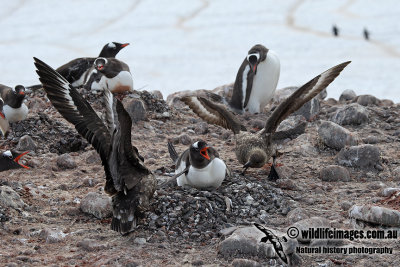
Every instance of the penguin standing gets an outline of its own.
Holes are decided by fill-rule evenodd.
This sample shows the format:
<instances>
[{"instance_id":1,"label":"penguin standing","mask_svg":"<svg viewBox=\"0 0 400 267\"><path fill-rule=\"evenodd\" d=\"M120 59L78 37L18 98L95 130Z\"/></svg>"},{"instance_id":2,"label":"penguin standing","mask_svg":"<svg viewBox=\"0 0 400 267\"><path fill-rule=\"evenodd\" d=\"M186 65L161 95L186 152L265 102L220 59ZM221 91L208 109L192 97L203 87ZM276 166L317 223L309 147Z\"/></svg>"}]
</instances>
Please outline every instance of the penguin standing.
<instances>
[{"instance_id":1,"label":"penguin standing","mask_svg":"<svg viewBox=\"0 0 400 267\"><path fill-rule=\"evenodd\" d=\"M84 87L89 90L93 90L100 91L107 89L113 93L122 93L129 92L133 90L133 79L128 65L120 60L113 58L109 58L99 57L94 61L93 66L89 69L85 78L85 83Z\"/></svg>"},{"instance_id":2,"label":"penguin standing","mask_svg":"<svg viewBox=\"0 0 400 267\"><path fill-rule=\"evenodd\" d=\"M369 38L370 34L368 30L366 29L368 28L364 28L363 33L364 39L368 41L370 37Z\"/></svg>"},{"instance_id":3,"label":"penguin standing","mask_svg":"<svg viewBox=\"0 0 400 267\"><path fill-rule=\"evenodd\" d=\"M188 185L200 189L217 188L221 185L227 174L228 170L223 160L220 159L217 151L213 148L207 146L206 142L201 140L194 143L178 157L178 155L172 143L168 142L168 148L171 159L175 162L176 175L183 174L176 178L177 184L179 186Z\"/></svg>"},{"instance_id":4,"label":"penguin standing","mask_svg":"<svg viewBox=\"0 0 400 267\"><path fill-rule=\"evenodd\" d=\"M245 111L252 113L259 113L264 106L273 98L276 89L280 74L280 61L278 55L273 51L260 44L257 44L250 49L247 56L240 67L235 80L232 96L229 104L234 111L241 113Z\"/></svg>"},{"instance_id":5,"label":"penguin standing","mask_svg":"<svg viewBox=\"0 0 400 267\"><path fill-rule=\"evenodd\" d=\"M0 84L0 95L4 103L3 110L5 118L8 122L15 122L20 121L26 119L28 112L27 106L23 103L25 96L25 87L21 85L17 85L14 89L10 87Z\"/></svg>"}]
</instances>

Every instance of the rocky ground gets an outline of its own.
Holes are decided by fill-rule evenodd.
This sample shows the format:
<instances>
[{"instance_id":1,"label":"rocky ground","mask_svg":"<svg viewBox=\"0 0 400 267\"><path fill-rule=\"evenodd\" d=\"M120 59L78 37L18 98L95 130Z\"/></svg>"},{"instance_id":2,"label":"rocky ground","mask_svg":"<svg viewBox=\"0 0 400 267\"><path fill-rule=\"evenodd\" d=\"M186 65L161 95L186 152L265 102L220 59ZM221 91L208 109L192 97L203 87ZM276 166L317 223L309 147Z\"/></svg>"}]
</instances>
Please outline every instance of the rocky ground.
<instances>
[{"instance_id":1,"label":"rocky ground","mask_svg":"<svg viewBox=\"0 0 400 267\"><path fill-rule=\"evenodd\" d=\"M387 100L379 100L372 96L357 96L350 90L346 90L339 101L332 99L316 99L282 124L281 130L292 129L285 135L278 136L278 148L282 155L278 158L280 179L275 182L267 180L269 168L249 169L244 176L234 154L234 137L230 131L203 122L180 102L169 98L170 107L160 97L160 93L137 92L124 99L124 104L135 122L132 129L132 141L144 157L146 165L156 174L160 185L153 200L151 210L142 218L138 230L125 237L110 230L110 200L103 191L104 173L98 155L55 110L40 91L29 93L27 100L30 110L29 119L12 125L13 133L0 145L4 148L14 148L33 151L25 157L25 163L32 168L0 172L0 259L1 266L199 266L203 265L240 266L279 266L284 264L276 255L271 245L258 242L265 235L252 226L254 222L263 224L281 238L292 225L302 230L311 227L329 227L339 229L400 229L400 173L399 146L400 106ZM363 239L347 240L306 240L280 239L291 265L316 266L400 266L400 239L390 240ZM216 149L232 171L232 175L216 191L205 191L162 184L172 176L174 168L167 149L167 141L171 140L180 152L199 139L205 140ZM316 254L297 253L296 247L386 247L394 249L392 254L375 254L361 253L346 255L340 253ZM262 128L269 112L256 115L240 115L248 130L256 131ZM96 108L101 109L97 96L85 94ZM278 92L276 102L287 92L291 88Z\"/></svg>"}]
</instances>

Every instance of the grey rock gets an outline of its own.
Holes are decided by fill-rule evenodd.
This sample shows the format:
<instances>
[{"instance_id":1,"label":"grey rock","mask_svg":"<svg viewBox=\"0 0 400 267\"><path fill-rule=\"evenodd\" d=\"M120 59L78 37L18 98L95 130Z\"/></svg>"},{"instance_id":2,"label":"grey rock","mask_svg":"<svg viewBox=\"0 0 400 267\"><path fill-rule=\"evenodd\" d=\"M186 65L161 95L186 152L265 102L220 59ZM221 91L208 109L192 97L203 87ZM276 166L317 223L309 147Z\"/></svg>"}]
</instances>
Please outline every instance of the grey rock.
<instances>
[{"instance_id":1,"label":"grey rock","mask_svg":"<svg viewBox=\"0 0 400 267\"><path fill-rule=\"evenodd\" d=\"M11 187L7 186L3 185L5 186L0 186L0 205L3 207L9 207L15 209L20 209L25 207L26 205L21 199L19 194L12 189Z\"/></svg>"},{"instance_id":2,"label":"grey rock","mask_svg":"<svg viewBox=\"0 0 400 267\"><path fill-rule=\"evenodd\" d=\"M277 130L273 137L275 139L284 139L288 138L292 139L295 137L304 133L306 128L307 124L303 115L297 115L295 116L291 116L281 122L277 129Z\"/></svg>"},{"instance_id":3,"label":"grey rock","mask_svg":"<svg viewBox=\"0 0 400 267\"><path fill-rule=\"evenodd\" d=\"M137 237L134 239L134 243L139 245L143 245L147 243L146 239L145 238L141 238Z\"/></svg>"},{"instance_id":4,"label":"grey rock","mask_svg":"<svg viewBox=\"0 0 400 267\"><path fill-rule=\"evenodd\" d=\"M313 120L319 113L320 111L320 102L318 98L316 97L306 103L299 109L295 112L294 111L294 115L301 115L305 117L307 121Z\"/></svg>"},{"instance_id":5,"label":"grey rock","mask_svg":"<svg viewBox=\"0 0 400 267\"><path fill-rule=\"evenodd\" d=\"M292 227L295 227L291 229L297 229L300 233L296 238L299 242L304 243L308 243L312 241L312 239L308 238L304 238L301 236L301 232L305 230L309 230L309 228L328 228L331 226L330 221L325 218L319 217L310 217L312 218L305 219L297 222L291 225L288 229Z\"/></svg>"},{"instance_id":6,"label":"grey rock","mask_svg":"<svg viewBox=\"0 0 400 267\"><path fill-rule=\"evenodd\" d=\"M299 221L306 219L310 217L308 212L302 208L299 207L292 210L287 214L287 222L290 224L292 224Z\"/></svg>"},{"instance_id":7,"label":"grey rock","mask_svg":"<svg viewBox=\"0 0 400 267\"><path fill-rule=\"evenodd\" d=\"M362 206L354 205L349 211L349 215L350 219L354 220L358 220L375 224L394 227L400 227L400 211L395 210L383 207L366 205Z\"/></svg>"},{"instance_id":8,"label":"grey rock","mask_svg":"<svg viewBox=\"0 0 400 267\"><path fill-rule=\"evenodd\" d=\"M86 213L91 214L100 219L107 218L105 217L110 217L112 214L112 202L110 197L94 192L90 192L83 198L80 204L80 207L82 211Z\"/></svg>"},{"instance_id":9,"label":"grey rock","mask_svg":"<svg viewBox=\"0 0 400 267\"><path fill-rule=\"evenodd\" d=\"M100 243L96 240L92 239L83 239L83 240L78 242L77 245L77 247L79 247L86 251L93 252L91 251L96 251L104 249L105 249L109 246Z\"/></svg>"},{"instance_id":10,"label":"grey rock","mask_svg":"<svg viewBox=\"0 0 400 267\"><path fill-rule=\"evenodd\" d=\"M322 122L318 129L318 134L323 143L327 146L335 149L339 150L346 146L352 146L358 144L358 139L357 135L353 134L348 130L341 126L333 122L329 121L322 121Z\"/></svg>"},{"instance_id":11,"label":"grey rock","mask_svg":"<svg viewBox=\"0 0 400 267\"><path fill-rule=\"evenodd\" d=\"M77 165L73 158L68 154L63 154L59 156L58 156L56 160L56 162L57 166L61 169L74 169L78 166Z\"/></svg>"},{"instance_id":12,"label":"grey rock","mask_svg":"<svg viewBox=\"0 0 400 267\"><path fill-rule=\"evenodd\" d=\"M28 135L25 135L21 137L17 145L16 149L19 151L35 151L36 149L36 145L32 138Z\"/></svg>"},{"instance_id":13,"label":"grey rock","mask_svg":"<svg viewBox=\"0 0 400 267\"><path fill-rule=\"evenodd\" d=\"M355 99L357 103L363 106L367 106L378 105L380 104L380 100L375 97L371 95L360 95Z\"/></svg>"},{"instance_id":14,"label":"grey rock","mask_svg":"<svg viewBox=\"0 0 400 267\"><path fill-rule=\"evenodd\" d=\"M376 144L380 142L380 139L376 136L374 136L370 135L363 139L363 142L366 144Z\"/></svg>"},{"instance_id":15,"label":"grey rock","mask_svg":"<svg viewBox=\"0 0 400 267\"><path fill-rule=\"evenodd\" d=\"M349 172L345 167L334 165L330 165L325 167L320 170L320 179L323 181L330 182L343 181L345 182L350 181L350 176Z\"/></svg>"},{"instance_id":16,"label":"grey rock","mask_svg":"<svg viewBox=\"0 0 400 267\"><path fill-rule=\"evenodd\" d=\"M254 226L252 227L246 227L237 229L232 235L228 237L219 244L218 251L223 257L230 257L245 256L243 257L257 256L261 258L274 258L278 257L276 254L272 244L260 242L260 240L266 235ZM286 254L293 254L298 243L295 239L291 239L286 236L287 242L282 242L283 247ZM273 229L270 229L274 234L281 238L286 235L282 233Z\"/></svg>"},{"instance_id":17,"label":"grey rock","mask_svg":"<svg viewBox=\"0 0 400 267\"><path fill-rule=\"evenodd\" d=\"M220 230L219 233L220 235L225 236L231 235L234 231L238 229L238 227L234 226L226 228Z\"/></svg>"},{"instance_id":18,"label":"grey rock","mask_svg":"<svg viewBox=\"0 0 400 267\"><path fill-rule=\"evenodd\" d=\"M162 100L163 98L163 93L162 95L161 91L157 90L154 90L149 92L156 97L158 99Z\"/></svg>"},{"instance_id":19,"label":"grey rock","mask_svg":"<svg viewBox=\"0 0 400 267\"><path fill-rule=\"evenodd\" d=\"M61 230L57 229L56 229L45 228L40 231L39 237L45 240L46 243L56 243L63 242L67 234L63 233Z\"/></svg>"},{"instance_id":20,"label":"grey rock","mask_svg":"<svg viewBox=\"0 0 400 267\"><path fill-rule=\"evenodd\" d=\"M245 259L234 259L231 264L232 264L233 267L261 267L262 265L258 262L253 260Z\"/></svg>"},{"instance_id":21,"label":"grey rock","mask_svg":"<svg viewBox=\"0 0 400 267\"><path fill-rule=\"evenodd\" d=\"M325 99L327 96L327 92L326 88L322 90L317 96L318 99L321 100Z\"/></svg>"},{"instance_id":22,"label":"grey rock","mask_svg":"<svg viewBox=\"0 0 400 267\"><path fill-rule=\"evenodd\" d=\"M206 134L208 131L208 124L205 122L201 122L199 123L198 123L194 129L195 133L198 134Z\"/></svg>"},{"instance_id":23,"label":"grey rock","mask_svg":"<svg viewBox=\"0 0 400 267\"><path fill-rule=\"evenodd\" d=\"M334 122L340 125L359 125L367 122L369 114L367 110L362 106L356 103L351 103L353 104L348 105L337 110L331 119Z\"/></svg>"},{"instance_id":24,"label":"grey rock","mask_svg":"<svg viewBox=\"0 0 400 267\"><path fill-rule=\"evenodd\" d=\"M388 197L394 194L395 193L400 192L400 188L396 188L390 187L388 188L383 188L379 194L380 196L384 197Z\"/></svg>"},{"instance_id":25,"label":"grey rock","mask_svg":"<svg viewBox=\"0 0 400 267\"><path fill-rule=\"evenodd\" d=\"M340 206L341 206L342 210L346 211L350 209L353 205L353 203L348 201L343 201Z\"/></svg>"},{"instance_id":26,"label":"grey rock","mask_svg":"<svg viewBox=\"0 0 400 267\"><path fill-rule=\"evenodd\" d=\"M183 134L178 137L179 142L183 145L190 145L192 143L192 139L187 134Z\"/></svg>"},{"instance_id":27,"label":"grey rock","mask_svg":"<svg viewBox=\"0 0 400 267\"><path fill-rule=\"evenodd\" d=\"M346 147L341 150L337 156L337 162L341 165L351 167L356 167L364 169L374 169L375 166L380 165L381 159L381 153L379 148L373 145L367 144L362 145L349 147Z\"/></svg>"},{"instance_id":28,"label":"grey rock","mask_svg":"<svg viewBox=\"0 0 400 267\"><path fill-rule=\"evenodd\" d=\"M99 164L101 163L101 159L98 153L94 150L89 152L86 158L86 163L90 164L94 164L95 163Z\"/></svg>"},{"instance_id":29,"label":"grey rock","mask_svg":"<svg viewBox=\"0 0 400 267\"><path fill-rule=\"evenodd\" d=\"M136 122L146 120L147 118L145 105L144 105L143 101L142 101L138 99L129 99L126 104L125 107L131 118L133 122Z\"/></svg>"},{"instance_id":30,"label":"grey rock","mask_svg":"<svg viewBox=\"0 0 400 267\"><path fill-rule=\"evenodd\" d=\"M356 93L352 90L351 89L347 89L343 91L339 98L339 102L343 102L355 99L357 97Z\"/></svg>"}]
</instances>

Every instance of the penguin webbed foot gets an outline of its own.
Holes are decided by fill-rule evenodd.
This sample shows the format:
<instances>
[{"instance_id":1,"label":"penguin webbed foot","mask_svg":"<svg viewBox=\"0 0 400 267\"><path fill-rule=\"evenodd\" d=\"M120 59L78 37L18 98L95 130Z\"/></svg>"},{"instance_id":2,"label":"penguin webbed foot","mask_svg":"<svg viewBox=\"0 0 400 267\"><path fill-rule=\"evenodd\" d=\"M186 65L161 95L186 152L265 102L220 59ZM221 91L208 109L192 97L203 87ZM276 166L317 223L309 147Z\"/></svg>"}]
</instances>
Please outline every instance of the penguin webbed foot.
<instances>
[{"instance_id":1,"label":"penguin webbed foot","mask_svg":"<svg viewBox=\"0 0 400 267\"><path fill-rule=\"evenodd\" d=\"M273 162L271 166L269 175L268 176L268 180L273 181L275 181L279 179L280 178L279 174L276 169L275 167L276 165L276 158L278 153L277 150L274 156L272 156L273 160Z\"/></svg>"},{"instance_id":2,"label":"penguin webbed foot","mask_svg":"<svg viewBox=\"0 0 400 267\"><path fill-rule=\"evenodd\" d=\"M275 181L279 179L280 177L277 171L276 172L275 164L272 164L271 168L270 169L269 175L268 176L268 180L273 181Z\"/></svg>"}]
</instances>

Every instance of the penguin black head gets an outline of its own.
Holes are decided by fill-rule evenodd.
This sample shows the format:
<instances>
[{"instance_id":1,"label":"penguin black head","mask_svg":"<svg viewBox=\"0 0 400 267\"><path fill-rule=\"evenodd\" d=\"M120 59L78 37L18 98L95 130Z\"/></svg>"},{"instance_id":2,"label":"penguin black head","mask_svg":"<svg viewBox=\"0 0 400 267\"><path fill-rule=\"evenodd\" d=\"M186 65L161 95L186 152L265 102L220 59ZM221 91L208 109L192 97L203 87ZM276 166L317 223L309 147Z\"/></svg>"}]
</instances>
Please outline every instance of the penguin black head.
<instances>
[{"instance_id":1,"label":"penguin black head","mask_svg":"<svg viewBox=\"0 0 400 267\"><path fill-rule=\"evenodd\" d=\"M22 104L22 101L25 97L25 90L26 90L24 86L22 85L18 85L14 87L16 88L14 89L17 96L15 97L19 100L17 101L21 101Z\"/></svg>"},{"instance_id":2,"label":"penguin black head","mask_svg":"<svg viewBox=\"0 0 400 267\"><path fill-rule=\"evenodd\" d=\"M8 150L0 154L0 171L3 171L11 169L24 168L29 169L29 167L28 167L23 164L19 162L22 157L28 153L30 152L28 151L21 153L14 151L13 151Z\"/></svg>"},{"instance_id":3,"label":"penguin black head","mask_svg":"<svg viewBox=\"0 0 400 267\"><path fill-rule=\"evenodd\" d=\"M247 60L250 66L251 70L255 73L256 73L258 64L266 59L267 53L268 53L268 49L264 46L260 44L257 44L250 49L247 56Z\"/></svg>"},{"instance_id":4,"label":"penguin black head","mask_svg":"<svg viewBox=\"0 0 400 267\"><path fill-rule=\"evenodd\" d=\"M105 45L100 53L99 57L110 57L114 58L118 53L120 50L129 45L129 43L123 43L123 44L116 42L111 42Z\"/></svg>"},{"instance_id":5,"label":"penguin black head","mask_svg":"<svg viewBox=\"0 0 400 267\"><path fill-rule=\"evenodd\" d=\"M207 164L211 159L208 153L208 148L209 148L206 143L202 140L201 140L194 143L190 146L190 154L189 154L191 162L193 166L198 167L195 165L200 165Z\"/></svg>"}]
</instances>

